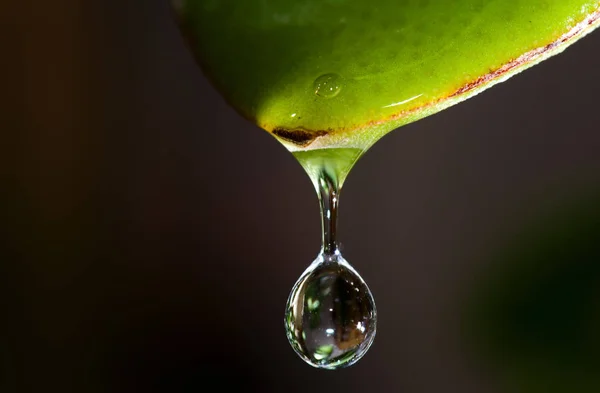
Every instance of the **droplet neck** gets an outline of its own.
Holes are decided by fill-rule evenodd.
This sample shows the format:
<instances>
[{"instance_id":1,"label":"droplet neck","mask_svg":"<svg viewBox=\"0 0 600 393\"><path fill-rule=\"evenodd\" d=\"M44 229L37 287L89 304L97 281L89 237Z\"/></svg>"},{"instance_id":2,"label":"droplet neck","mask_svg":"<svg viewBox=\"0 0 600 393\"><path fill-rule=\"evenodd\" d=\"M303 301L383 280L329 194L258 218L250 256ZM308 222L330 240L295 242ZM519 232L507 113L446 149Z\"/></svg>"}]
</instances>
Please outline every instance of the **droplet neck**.
<instances>
[{"instance_id":1,"label":"droplet neck","mask_svg":"<svg viewBox=\"0 0 600 393\"><path fill-rule=\"evenodd\" d=\"M337 222L340 191L347 176L354 164L365 151L355 148L338 148L334 149L318 149L292 152L308 174L316 190L320 205L322 229L322 247L321 252L324 256L338 254L337 229Z\"/></svg>"},{"instance_id":2,"label":"droplet neck","mask_svg":"<svg viewBox=\"0 0 600 393\"><path fill-rule=\"evenodd\" d=\"M318 198L319 198L322 227L322 246L321 253L327 255L338 253L337 230L337 220L339 201L339 196L341 188L338 183L337 177L331 174L324 167L319 175L315 185L317 189Z\"/></svg>"}]
</instances>

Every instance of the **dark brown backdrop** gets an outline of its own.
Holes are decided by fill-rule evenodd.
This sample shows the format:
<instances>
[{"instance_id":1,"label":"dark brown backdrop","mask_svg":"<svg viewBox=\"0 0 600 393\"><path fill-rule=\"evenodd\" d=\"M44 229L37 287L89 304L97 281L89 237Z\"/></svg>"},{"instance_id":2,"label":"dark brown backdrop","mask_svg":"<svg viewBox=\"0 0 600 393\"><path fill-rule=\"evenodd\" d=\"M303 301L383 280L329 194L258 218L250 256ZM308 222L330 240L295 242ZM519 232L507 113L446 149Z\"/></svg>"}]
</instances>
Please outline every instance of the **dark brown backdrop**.
<instances>
[{"instance_id":1,"label":"dark brown backdrop","mask_svg":"<svg viewBox=\"0 0 600 393\"><path fill-rule=\"evenodd\" d=\"M0 387L3 392L190 392L205 391L290 392L323 391L352 392L505 392L546 381L551 387L562 362L575 366L561 380L578 380L584 392L600 367L584 348L599 348L593 317L559 329L561 321L574 320L568 311L584 303L582 314L598 316L600 273L590 261L598 261L597 208L600 197L600 131L598 125L600 33L596 32L560 55L463 104L389 134L362 159L347 181L342 198L340 232L346 257L362 273L375 294L380 318L378 335L370 352L357 366L336 373L310 369L291 351L283 331L283 307L292 284L319 250L318 204L309 180L289 153L267 134L236 115L205 80L188 53L169 12L167 0L83 2L61 1L2 5L3 77L0 216L0 291L3 307L0 331ZM586 246L570 241L557 253L550 247L563 241L590 237ZM586 337L576 348L564 347L574 337ZM562 224L576 209L582 214L572 224ZM570 297L577 288L589 288L582 296ZM507 280L494 279L508 265ZM519 352L537 337L540 345ZM527 249L525 257L504 257ZM538 285L538 279L548 276L555 280ZM584 266L570 274L570 266Z\"/></svg>"}]
</instances>

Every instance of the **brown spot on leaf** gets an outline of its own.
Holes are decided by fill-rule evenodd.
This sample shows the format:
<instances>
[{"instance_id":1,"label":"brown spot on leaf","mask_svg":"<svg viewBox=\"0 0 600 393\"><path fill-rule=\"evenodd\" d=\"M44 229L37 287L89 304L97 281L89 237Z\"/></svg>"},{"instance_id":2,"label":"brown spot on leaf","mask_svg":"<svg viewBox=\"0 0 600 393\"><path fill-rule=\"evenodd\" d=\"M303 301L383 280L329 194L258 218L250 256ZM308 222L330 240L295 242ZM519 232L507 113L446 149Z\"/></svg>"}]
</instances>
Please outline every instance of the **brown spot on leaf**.
<instances>
[{"instance_id":1,"label":"brown spot on leaf","mask_svg":"<svg viewBox=\"0 0 600 393\"><path fill-rule=\"evenodd\" d=\"M315 140L319 137L329 134L327 133L329 132L321 130L311 131L303 129L295 129L291 130L282 128L277 128L272 131L273 134L279 138L284 140L295 144L301 147L305 147L311 144Z\"/></svg>"}]
</instances>

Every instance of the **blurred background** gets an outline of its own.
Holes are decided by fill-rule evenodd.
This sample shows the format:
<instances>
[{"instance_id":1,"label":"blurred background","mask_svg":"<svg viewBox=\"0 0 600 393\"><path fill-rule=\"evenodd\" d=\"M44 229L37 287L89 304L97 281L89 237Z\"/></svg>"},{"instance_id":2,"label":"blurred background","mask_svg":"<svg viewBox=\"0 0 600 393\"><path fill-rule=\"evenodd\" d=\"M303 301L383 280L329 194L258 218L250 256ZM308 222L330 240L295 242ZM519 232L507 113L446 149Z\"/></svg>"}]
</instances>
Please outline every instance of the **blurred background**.
<instances>
[{"instance_id":1,"label":"blurred background","mask_svg":"<svg viewBox=\"0 0 600 393\"><path fill-rule=\"evenodd\" d=\"M283 326L284 305L292 285L319 251L320 233L317 198L306 174L278 142L231 110L199 71L179 34L166 0L84 2L69 0L54 2L11 2L2 6L3 141L0 145L0 300L3 312L0 327L0 392L195 392L199 391L304 392L312 389L351 392L600 392L600 135L598 123L600 32L595 32L560 55L467 102L389 134L362 158L344 185L339 232L345 256L364 276L375 296L379 314L377 339L368 354L355 367L331 373L306 366L288 345Z\"/></svg>"}]
</instances>

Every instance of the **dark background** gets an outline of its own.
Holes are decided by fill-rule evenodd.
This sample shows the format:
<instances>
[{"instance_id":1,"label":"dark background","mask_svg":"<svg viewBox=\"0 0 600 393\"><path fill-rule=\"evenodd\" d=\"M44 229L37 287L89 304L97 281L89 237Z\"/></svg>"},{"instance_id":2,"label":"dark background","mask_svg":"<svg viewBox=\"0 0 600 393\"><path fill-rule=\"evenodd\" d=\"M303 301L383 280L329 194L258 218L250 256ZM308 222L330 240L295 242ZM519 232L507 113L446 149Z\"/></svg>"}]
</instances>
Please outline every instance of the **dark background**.
<instances>
[{"instance_id":1,"label":"dark background","mask_svg":"<svg viewBox=\"0 0 600 393\"><path fill-rule=\"evenodd\" d=\"M0 392L195 392L199 391L290 392L323 391L356 392L600 392L598 353L600 349L600 215L600 132L598 124L600 33L596 32L562 54L462 104L389 134L363 157L346 182L341 205L340 234L346 258L361 272L375 295L379 312L378 335L370 352L354 367L334 373L313 369L300 360L288 345L283 326L284 303L295 280L318 253L320 236L317 200L307 175L277 141L236 114L205 80L183 43L165 0L84 2L70 1L2 4L2 72L3 78L0 207Z\"/></svg>"}]
</instances>

